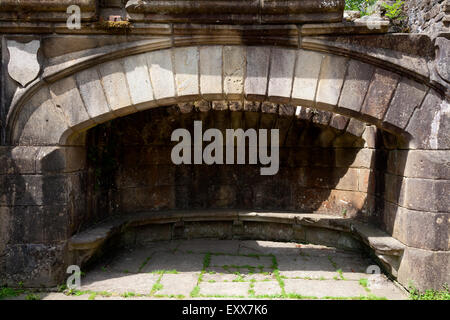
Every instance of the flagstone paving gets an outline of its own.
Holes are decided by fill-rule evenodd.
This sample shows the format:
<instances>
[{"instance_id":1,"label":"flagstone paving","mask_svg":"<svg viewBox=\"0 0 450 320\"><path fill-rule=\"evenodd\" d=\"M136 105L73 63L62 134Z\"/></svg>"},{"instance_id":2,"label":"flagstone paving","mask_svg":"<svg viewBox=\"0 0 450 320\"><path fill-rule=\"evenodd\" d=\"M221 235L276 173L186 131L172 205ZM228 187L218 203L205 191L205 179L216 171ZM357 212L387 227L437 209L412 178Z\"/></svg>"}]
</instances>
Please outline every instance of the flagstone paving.
<instances>
[{"instance_id":1,"label":"flagstone paving","mask_svg":"<svg viewBox=\"0 0 450 320\"><path fill-rule=\"evenodd\" d=\"M41 292L35 294L43 300L72 299L80 300L125 299L266 299L407 299L406 292L384 275L374 275L366 273L367 268L376 264L361 253L340 250L335 248L315 245L261 241L213 240L185 240L152 243L147 246L123 250L103 261L89 270L84 270L79 290L47 293Z\"/></svg>"}]
</instances>

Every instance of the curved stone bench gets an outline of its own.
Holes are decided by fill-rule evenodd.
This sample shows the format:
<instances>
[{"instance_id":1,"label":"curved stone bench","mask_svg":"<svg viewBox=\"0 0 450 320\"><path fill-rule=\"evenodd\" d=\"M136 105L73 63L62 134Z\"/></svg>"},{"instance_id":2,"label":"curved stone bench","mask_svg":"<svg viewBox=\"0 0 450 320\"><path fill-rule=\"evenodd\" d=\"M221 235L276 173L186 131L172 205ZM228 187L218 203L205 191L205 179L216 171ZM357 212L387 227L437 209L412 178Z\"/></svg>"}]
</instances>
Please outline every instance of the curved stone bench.
<instances>
[{"instance_id":1,"label":"curved stone bench","mask_svg":"<svg viewBox=\"0 0 450 320\"><path fill-rule=\"evenodd\" d=\"M330 245L340 248L354 250L365 249L378 259L390 274L396 276L405 249L405 245L374 226L352 219L328 215L312 213L307 214L287 212L263 212L236 210L211 210L167 211L149 212L130 214L112 217L88 229L73 236L69 241L69 247L74 264L82 265L87 262L105 246L108 241L138 228L160 225L169 225L172 231L170 238L152 240L166 240L186 238L193 238L184 234L184 228L190 224L190 228L203 228L192 224L202 223L207 225L217 223L226 223L231 225L231 234L226 232L220 237L238 239L257 239L305 242L316 244Z\"/></svg>"}]
</instances>

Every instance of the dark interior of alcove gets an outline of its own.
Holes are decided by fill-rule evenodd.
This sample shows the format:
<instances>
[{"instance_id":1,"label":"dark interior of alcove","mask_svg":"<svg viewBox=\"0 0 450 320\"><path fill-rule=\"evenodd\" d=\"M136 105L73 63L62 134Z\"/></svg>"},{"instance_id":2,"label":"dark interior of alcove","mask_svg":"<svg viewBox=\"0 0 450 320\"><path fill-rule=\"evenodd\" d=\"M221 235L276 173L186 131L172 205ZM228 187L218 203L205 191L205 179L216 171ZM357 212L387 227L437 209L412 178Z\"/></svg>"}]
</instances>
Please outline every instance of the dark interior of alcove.
<instances>
[{"instance_id":1,"label":"dark interior of alcove","mask_svg":"<svg viewBox=\"0 0 450 320\"><path fill-rule=\"evenodd\" d=\"M360 208L354 210L342 204L333 192L340 179L348 172L348 167L336 167L336 153L344 154L350 164L364 145L363 140L343 131L319 124L311 120L300 119L294 115L286 116L279 115L277 111L269 113L222 110L213 110L202 112L195 108L189 113L181 112L177 105L152 109L113 120L89 130L87 137L88 165L87 194L89 220L100 220L111 215L164 210L213 209L277 210L307 213L320 212L331 214L341 214L343 210L354 215L360 214ZM170 156L172 148L177 142L171 142L171 135L174 129L185 128L193 134L193 122L201 119L204 131L209 128L227 129L250 128L280 129L280 166L278 174L271 176L260 176L261 164L255 165L174 165ZM356 197L360 196L357 190L345 190L340 192L354 193ZM274 105L275 110L283 106Z\"/></svg>"}]
</instances>

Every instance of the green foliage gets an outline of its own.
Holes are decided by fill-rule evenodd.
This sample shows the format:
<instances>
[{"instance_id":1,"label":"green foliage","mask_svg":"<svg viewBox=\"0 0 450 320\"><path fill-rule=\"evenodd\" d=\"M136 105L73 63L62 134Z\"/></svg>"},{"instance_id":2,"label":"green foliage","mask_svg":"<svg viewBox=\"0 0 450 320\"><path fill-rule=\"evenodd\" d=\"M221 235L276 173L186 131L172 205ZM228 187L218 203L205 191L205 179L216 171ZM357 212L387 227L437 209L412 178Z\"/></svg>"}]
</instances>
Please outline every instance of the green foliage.
<instances>
[{"instance_id":1,"label":"green foliage","mask_svg":"<svg viewBox=\"0 0 450 320\"><path fill-rule=\"evenodd\" d=\"M203 270L205 270L210 266L211 258L211 253L207 253L204 258L203 265Z\"/></svg>"},{"instance_id":2,"label":"green foliage","mask_svg":"<svg viewBox=\"0 0 450 320\"><path fill-rule=\"evenodd\" d=\"M133 297L140 296L133 292L126 292L121 295L121 296L125 298L131 298Z\"/></svg>"},{"instance_id":3,"label":"green foliage","mask_svg":"<svg viewBox=\"0 0 450 320\"><path fill-rule=\"evenodd\" d=\"M159 283L155 283L153 286L152 291L155 292L163 289L163 285L158 282Z\"/></svg>"},{"instance_id":4,"label":"green foliage","mask_svg":"<svg viewBox=\"0 0 450 320\"><path fill-rule=\"evenodd\" d=\"M410 299L415 300L450 300L450 292L448 283L443 285L443 290L433 290L431 289L424 292L421 292L412 285L410 284L409 288L410 292Z\"/></svg>"},{"instance_id":5,"label":"green foliage","mask_svg":"<svg viewBox=\"0 0 450 320\"><path fill-rule=\"evenodd\" d=\"M0 287L0 300L11 297L15 297L18 296L23 293L23 290L18 290L6 287Z\"/></svg>"},{"instance_id":6,"label":"green foliage","mask_svg":"<svg viewBox=\"0 0 450 320\"><path fill-rule=\"evenodd\" d=\"M404 1L400 0L396 0L396 2L391 5L384 3L381 5L386 9L386 13L385 15L391 20L399 18L403 11L403 7Z\"/></svg>"},{"instance_id":7,"label":"green foliage","mask_svg":"<svg viewBox=\"0 0 450 320\"><path fill-rule=\"evenodd\" d=\"M369 14L368 9L368 8L376 2L376 0L346 0L346 3L345 10L360 11L361 15L362 16L367 15Z\"/></svg>"},{"instance_id":8,"label":"green foliage","mask_svg":"<svg viewBox=\"0 0 450 320\"><path fill-rule=\"evenodd\" d=\"M40 300L40 297L38 295L30 293L30 295L29 293L26 297L26 300Z\"/></svg>"},{"instance_id":9,"label":"green foliage","mask_svg":"<svg viewBox=\"0 0 450 320\"><path fill-rule=\"evenodd\" d=\"M193 298L201 296L200 295L200 288L197 284L197 286L195 286L191 293L190 292L190 296Z\"/></svg>"},{"instance_id":10,"label":"green foliage","mask_svg":"<svg viewBox=\"0 0 450 320\"><path fill-rule=\"evenodd\" d=\"M368 286L368 279L363 278L359 280L359 284L365 288L369 287Z\"/></svg>"}]
</instances>

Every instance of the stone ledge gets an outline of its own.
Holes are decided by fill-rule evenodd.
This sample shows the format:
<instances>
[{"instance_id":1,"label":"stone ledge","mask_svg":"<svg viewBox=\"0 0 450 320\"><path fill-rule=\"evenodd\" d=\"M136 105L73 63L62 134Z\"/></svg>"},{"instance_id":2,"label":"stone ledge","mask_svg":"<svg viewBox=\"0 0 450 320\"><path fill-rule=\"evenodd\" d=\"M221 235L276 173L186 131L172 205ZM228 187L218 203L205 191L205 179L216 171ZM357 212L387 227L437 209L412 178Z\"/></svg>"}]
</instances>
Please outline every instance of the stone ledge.
<instances>
[{"instance_id":1,"label":"stone ledge","mask_svg":"<svg viewBox=\"0 0 450 320\"><path fill-rule=\"evenodd\" d=\"M59 1L51 0L28 0L24 1L16 0L2 0L0 3L0 10L5 11L17 11L21 10L44 11L66 11L67 7L71 5L75 5L79 6L83 10L95 10L96 6L96 0L57 0Z\"/></svg>"},{"instance_id":2,"label":"stone ledge","mask_svg":"<svg viewBox=\"0 0 450 320\"><path fill-rule=\"evenodd\" d=\"M304 0L288 1L269 0L261 1L257 0L247 1L234 0L224 1L189 1L181 0L167 1L129 0L126 5L126 10L130 15L130 19L134 20L164 22L185 22L218 23L241 23L245 24L264 23L287 23L324 22L334 22L341 21L345 4L344 0L335 0L331 1L317 0Z\"/></svg>"},{"instance_id":3,"label":"stone ledge","mask_svg":"<svg viewBox=\"0 0 450 320\"><path fill-rule=\"evenodd\" d=\"M73 252L82 251L83 262L87 261L110 238L121 233L129 227L139 227L147 225L164 224L170 223L180 225L186 222L228 221L238 225L247 222L257 222L292 225L294 232L299 232L301 228L315 228L347 233L367 245L395 277L402 256L406 246L380 229L352 219L348 219L321 214L303 214L288 212L260 212L222 209L222 210L174 211L152 212L145 212L114 217L87 230L73 236L69 241L69 249Z\"/></svg>"},{"instance_id":4,"label":"stone ledge","mask_svg":"<svg viewBox=\"0 0 450 320\"><path fill-rule=\"evenodd\" d=\"M90 21L96 19L96 10L97 0L61 0L57 1L51 0L29 0L25 1L11 0L4 0L0 2L0 21L31 22L49 22L66 21L69 15L66 11L69 6L75 5L81 8L81 21Z\"/></svg>"},{"instance_id":5,"label":"stone ledge","mask_svg":"<svg viewBox=\"0 0 450 320\"><path fill-rule=\"evenodd\" d=\"M323 35L351 34L372 34L387 33L390 25L390 21L378 21L376 27L367 22L345 22L335 23L313 24L305 24L300 27L300 34L304 36Z\"/></svg>"}]
</instances>

